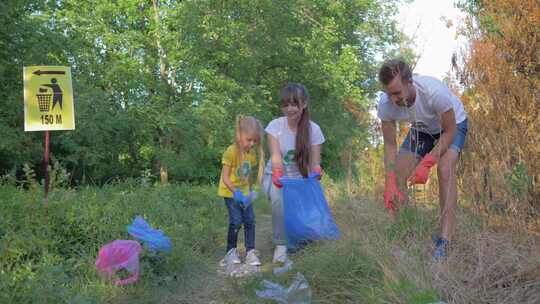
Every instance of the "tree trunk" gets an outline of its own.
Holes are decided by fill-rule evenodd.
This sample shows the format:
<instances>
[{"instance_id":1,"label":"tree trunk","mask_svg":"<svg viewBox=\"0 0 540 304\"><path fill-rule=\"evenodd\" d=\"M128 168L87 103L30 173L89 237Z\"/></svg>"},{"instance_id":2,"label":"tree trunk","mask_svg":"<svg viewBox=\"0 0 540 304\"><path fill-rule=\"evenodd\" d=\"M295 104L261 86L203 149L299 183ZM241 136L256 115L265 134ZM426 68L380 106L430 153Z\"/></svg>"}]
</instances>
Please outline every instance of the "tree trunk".
<instances>
[{"instance_id":1,"label":"tree trunk","mask_svg":"<svg viewBox=\"0 0 540 304\"><path fill-rule=\"evenodd\" d=\"M163 96L164 98L165 113L169 113L171 109L171 103L172 93L168 79L168 73L167 75L168 67L166 53L161 43L161 27L157 0L152 0L153 11L154 19L156 27L156 44L158 51L159 60L160 68L160 78L162 86L165 92ZM160 180L162 184L167 183L168 181L168 169L166 165L163 161L159 160ZM171 140L170 135L165 128L161 142L162 149L169 150L171 145Z\"/></svg>"}]
</instances>

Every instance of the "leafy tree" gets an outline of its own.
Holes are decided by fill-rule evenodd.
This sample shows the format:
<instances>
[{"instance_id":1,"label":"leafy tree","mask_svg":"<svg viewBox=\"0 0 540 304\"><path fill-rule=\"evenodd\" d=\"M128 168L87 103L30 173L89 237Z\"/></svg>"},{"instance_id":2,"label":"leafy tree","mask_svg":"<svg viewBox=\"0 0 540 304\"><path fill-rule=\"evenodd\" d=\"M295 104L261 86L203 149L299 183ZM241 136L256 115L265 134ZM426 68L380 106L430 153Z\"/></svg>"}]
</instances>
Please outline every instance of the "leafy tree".
<instances>
[{"instance_id":1,"label":"leafy tree","mask_svg":"<svg viewBox=\"0 0 540 304\"><path fill-rule=\"evenodd\" d=\"M335 176L351 169L352 161L368 142L370 117L366 113L376 90L375 74L379 59L397 50L403 38L391 18L395 14L397 1L344 0L340 1L246 1L175 1L97 0L86 2L71 0L47 1L29 1L9 8L10 20L15 20L18 13L25 12L24 25L14 31L31 33L31 39L19 39L0 59L4 63L20 44L26 48L44 36L48 37L50 53L44 57L41 51L18 54L20 61L11 64L13 69L21 69L25 60L32 60L37 64L65 64L73 68L77 130L70 132L53 133L53 150L58 159L73 172L74 181L102 183L114 178L122 178L139 175L141 171L152 168L155 175L178 181L205 182L218 179L220 167L220 153L233 140L234 118L239 113L254 115L265 123L281 114L278 98L279 90L289 81L305 83L311 95L313 119L320 123L328 139L323 150L323 163ZM22 116L20 104L10 106L14 114L0 120L7 127L1 131L16 144L27 135L8 121ZM2 163L1 168L5 171L18 166L39 148L22 148L27 155ZM8 100L21 101L22 84L14 78ZM9 155L9 149L4 145L0 153ZM31 161L38 162L37 154Z\"/></svg>"}]
</instances>

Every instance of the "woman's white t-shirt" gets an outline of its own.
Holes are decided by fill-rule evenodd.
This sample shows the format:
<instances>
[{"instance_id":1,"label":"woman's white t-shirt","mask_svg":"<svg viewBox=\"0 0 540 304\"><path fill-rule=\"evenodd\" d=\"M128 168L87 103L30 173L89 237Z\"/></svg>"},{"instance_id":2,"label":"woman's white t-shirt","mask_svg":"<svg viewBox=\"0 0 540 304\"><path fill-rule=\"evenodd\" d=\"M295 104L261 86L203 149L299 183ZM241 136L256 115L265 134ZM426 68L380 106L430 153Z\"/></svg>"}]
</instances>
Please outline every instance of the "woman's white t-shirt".
<instances>
[{"instance_id":1,"label":"woman's white t-shirt","mask_svg":"<svg viewBox=\"0 0 540 304\"><path fill-rule=\"evenodd\" d=\"M281 117L271 121L265 129L266 133L272 135L279 143L283 165L286 167L284 171L292 171L287 169L287 167L296 167L296 171L298 170L294 159L296 140L296 132L294 132L288 127L287 117ZM319 126L311 120L310 122L310 133L311 145L319 145L325 142L325 138ZM290 173L285 175L297 175L296 172L289 172Z\"/></svg>"}]
</instances>

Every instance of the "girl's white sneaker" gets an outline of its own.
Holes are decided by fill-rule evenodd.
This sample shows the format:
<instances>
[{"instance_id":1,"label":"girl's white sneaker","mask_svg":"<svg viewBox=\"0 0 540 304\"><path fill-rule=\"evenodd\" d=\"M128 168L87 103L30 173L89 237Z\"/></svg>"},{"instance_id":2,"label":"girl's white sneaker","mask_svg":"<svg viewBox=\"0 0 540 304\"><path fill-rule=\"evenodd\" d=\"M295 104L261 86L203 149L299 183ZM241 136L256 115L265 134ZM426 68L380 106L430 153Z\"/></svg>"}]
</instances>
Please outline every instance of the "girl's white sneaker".
<instances>
[{"instance_id":1,"label":"girl's white sneaker","mask_svg":"<svg viewBox=\"0 0 540 304\"><path fill-rule=\"evenodd\" d=\"M238 255L236 248L233 248L229 250L225 256L220 262L220 266L224 267L230 264L239 264L242 262L241 261Z\"/></svg>"},{"instance_id":2,"label":"girl's white sneaker","mask_svg":"<svg viewBox=\"0 0 540 304\"><path fill-rule=\"evenodd\" d=\"M261 264L261 263L257 255L258 255L258 252L254 249L251 250L247 252L245 263L252 266L260 266Z\"/></svg>"}]
</instances>

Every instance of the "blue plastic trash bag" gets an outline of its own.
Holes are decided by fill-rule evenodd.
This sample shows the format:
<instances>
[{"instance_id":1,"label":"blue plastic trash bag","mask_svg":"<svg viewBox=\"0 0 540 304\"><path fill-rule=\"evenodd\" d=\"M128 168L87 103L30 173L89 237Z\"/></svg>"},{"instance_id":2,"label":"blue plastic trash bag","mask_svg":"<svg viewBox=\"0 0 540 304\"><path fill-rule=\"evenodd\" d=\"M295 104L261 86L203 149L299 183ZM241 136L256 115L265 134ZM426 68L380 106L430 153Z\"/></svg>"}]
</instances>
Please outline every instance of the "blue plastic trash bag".
<instances>
[{"instance_id":1,"label":"blue plastic trash bag","mask_svg":"<svg viewBox=\"0 0 540 304\"><path fill-rule=\"evenodd\" d=\"M288 248L293 249L310 241L323 240L336 240L340 237L340 232L334 221L321 187L319 181L313 176L302 179L290 179L284 178L280 179L283 185L283 201L285 228Z\"/></svg>"},{"instance_id":2,"label":"blue plastic trash bag","mask_svg":"<svg viewBox=\"0 0 540 304\"><path fill-rule=\"evenodd\" d=\"M157 229L153 229L141 216L137 216L131 225L129 225L127 229L129 234L135 238L141 241L149 248L155 251L171 252L171 241L169 237L165 236L162 230Z\"/></svg>"}]
</instances>

